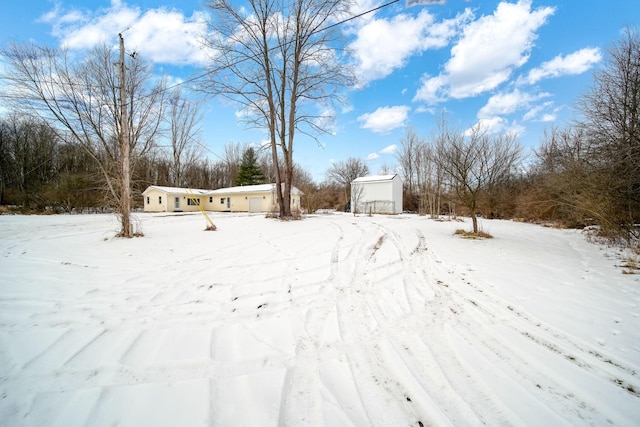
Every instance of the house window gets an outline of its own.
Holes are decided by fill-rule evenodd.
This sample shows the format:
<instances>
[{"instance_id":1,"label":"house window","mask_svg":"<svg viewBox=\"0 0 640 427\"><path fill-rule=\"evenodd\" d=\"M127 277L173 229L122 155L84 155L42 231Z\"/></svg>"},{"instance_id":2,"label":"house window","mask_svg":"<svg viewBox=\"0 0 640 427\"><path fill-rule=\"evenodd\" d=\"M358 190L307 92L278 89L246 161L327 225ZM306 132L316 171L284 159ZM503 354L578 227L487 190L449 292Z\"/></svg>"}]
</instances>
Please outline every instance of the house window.
<instances>
[{"instance_id":1,"label":"house window","mask_svg":"<svg viewBox=\"0 0 640 427\"><path fill-rule=\"evenodd\" d=\"M221 204L224 204L225 202L225 198L221 198L220 201Z\"/></svg>"},{"instance_id":2,"label":"house window","mask_svg":"<svg viewBox=\"0 0 640 427\"><path fill-rule=\"evenodd\" d=\"M212 203L213 199L212 195L210 198L209 196L209 203Z\"/></svg>"},{"instance_id":3,"label":"house window","mask_svg":"<svg viewBox=\"0 0 640 427\"><path fill-rule=\"evenodd\" d=\"M193 206L198 206L200 205L200 201L199 197L198 199L193 198L189 198L187 201L188 205Z\"/></svg>"},{"instance_id":4,"label":"house window","mask_svg":"<svg viewBox=\"0 0 640 427\"><path fill-rule=\"evenodd\" d=\"M150 205L150 198L148 195L146 199L148 205L149 203Z\"/></svg>"},{"instance_id":5,"label":"house window","mask_svg":"<svg viewBox=\"0 0 640 427\"><path fill-rule=\"evenodd\" d=\"M162 204L162 196L159 196L158 199L158 203L161 204Z\"/></svg>"}]
</instances>

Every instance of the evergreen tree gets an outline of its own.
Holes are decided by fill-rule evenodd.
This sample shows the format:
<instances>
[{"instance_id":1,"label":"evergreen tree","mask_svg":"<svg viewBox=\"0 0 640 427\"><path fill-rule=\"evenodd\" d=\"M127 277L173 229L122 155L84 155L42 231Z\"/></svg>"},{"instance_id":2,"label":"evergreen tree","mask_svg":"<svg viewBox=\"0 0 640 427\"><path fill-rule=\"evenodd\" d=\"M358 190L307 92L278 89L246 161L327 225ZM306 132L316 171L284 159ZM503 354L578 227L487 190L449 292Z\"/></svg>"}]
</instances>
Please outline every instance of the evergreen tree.
<instances>
[{"instance_id":1,"label":"evergreen tree","mask_svg":"<svg viewBox=\"0 0 640 427\"><path fill-rule=\"evenodd\" d=\"M245 150L237 177L236 176L235 184L239 186L260 184L264 183L265 178L262 170L258 165L258 160L255 151L251 146Z\"/></svg>"}]
</instances>

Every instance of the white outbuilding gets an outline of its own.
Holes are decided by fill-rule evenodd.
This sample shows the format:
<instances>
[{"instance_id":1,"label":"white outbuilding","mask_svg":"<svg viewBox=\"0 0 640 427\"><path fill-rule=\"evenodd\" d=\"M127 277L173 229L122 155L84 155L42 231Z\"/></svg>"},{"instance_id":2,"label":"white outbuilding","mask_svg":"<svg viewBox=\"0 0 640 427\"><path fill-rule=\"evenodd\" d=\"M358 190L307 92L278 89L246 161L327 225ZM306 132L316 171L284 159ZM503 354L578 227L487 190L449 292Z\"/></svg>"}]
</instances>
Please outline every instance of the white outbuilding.
<instances>
[{"instance_id":1,"label":"white outbuilding","mask_svg":"<svg viewBox=\"0 0 640 427\"><path fill-rule=\"evenodd\" d=\"M396 174L392 175L382 175L362 177L355 179L351 184L351 210L355 213L372 213L395 214L402 213L403 199L403 188L402 181L399 175Z\"/></svg>"}]
</instances>

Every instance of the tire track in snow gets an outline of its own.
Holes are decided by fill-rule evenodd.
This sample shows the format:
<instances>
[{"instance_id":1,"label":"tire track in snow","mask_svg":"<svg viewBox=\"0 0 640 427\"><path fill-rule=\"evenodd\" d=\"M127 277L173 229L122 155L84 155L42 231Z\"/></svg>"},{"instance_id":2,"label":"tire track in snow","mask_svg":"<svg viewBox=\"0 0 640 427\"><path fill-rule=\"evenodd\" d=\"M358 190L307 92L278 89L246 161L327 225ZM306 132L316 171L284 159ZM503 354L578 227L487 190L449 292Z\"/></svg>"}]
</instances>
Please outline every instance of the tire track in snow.
<instances>
[{"instance_id":1,"label":"tire track in snow","mask_svg":"<svg viewBox=\"0 0 640 427\"><path fill-rule=\"evenodd\" d=\"M485 287L481 287L462 275L458 281L460 287L474 290L474 296L470 299L475 309L482 313L484 319L494 325L503 324L538 346L562 358L581 369L605 379L614 385L637 397L640 397L640 382L637 371L631 366L613 357L607 356L605 352L593 346L575 339L563 332L547 325L522 309L498 297ZM499 334L492 334L494 353L498 352L497 348L504 345ZM519 357L529 361L532 366L538 365L536 359L527 354L521 354ZM581 401L579 406L588 407L593 406ZM565 395L572 395L571 390L566 390ZM545 367L539 367L538 371L546 371ZM559 385L553 384L556 388L563 389ZM511 359L518 359L514 354Z\"/></svg>"},{"instance_id":2,"label":"tire track in snow","mask_svg":"<svg viewBox=\"0 0 640 427\"><path fill-rule=\"evenodd\" d=\"M425 267L423 272L428 282L438 284L439 289L436 289L436 296L425 304L425 312L431 311L431 315L423 316L427 325L433 320L433 328L416 325L413 330L423 330L422 337L423 342L432 348L444 372L456 386L452 388L453 393L464 394L465 400L472 403L477 401L479 396L484 396L484 405L475 405L474 410L483 422L492 424L499 422L511 424L519 421L492 390L486 387L485 381L476 375L476 370L459 357L451 339L458 329L470 332L464 336L466 341L482 347L486 345L493 350L497 356L505 358L504 352L509 353L511 347L503 341L495 345L478 340L473 333L488 321L476 312L478 303L465 294L457 292L449 284L454 278L456 271L442 268L437 256L430 254L427 258L432 268ZM553 420L558 420L548 408L548 416ZM470 383L474 384L471 393L465 393L470 387ZM415 376L419 378L428 377L429 373ZM498 357L496 367L504 362ZM437 324L445 325L444 331ZM401 241L399 233L393 233ZM447 408L446 401L440 406ZM419 252L414 249L410 255ZM467 418L464 423L468 423L471 418ZM441 318L442 322L434 321ZM542 407L548 406L542 402ZM498 418L495 414L502 414ZM459 374L466 371L465 375ZM489 412L486 408L492 408Z\"/></svg>"},{"instance_id":3,"label":"tire track in snow","mask_svg":"<svg viewBox=\"0 0 640 427\"><path fill-rule=\"evenodd\" d=\"M336 294L335 307L340 337L345 346L345 353L349 370L349 376L348 381L354 384L358 399L358 405L363 408L367 425L374 425L375 420L384 419L384 412L375 404L376 400L375 385L372 380L367 374L364 359L360 354L364 352L361 347L362 343L357 331L351 329L349 323L359 318L350 314L355 310L350 302L355 268L353 259L354 248L361 248L367 245L361 242L366 235L364 230L356 224L354 228L360 232L355 243L345 251L345 229L336 223L331 223L339 229L339 236L332 252L330 269L331 269L329 280L333 284Z\"/></svg>"},{"instance_id":4,"label":"tire track in snow","mask_svg":"<svg viewBox=\"0 0 640 427\"><path fill-rule=\"evenodd\" d=\"M389 340L398 356L397 360L402 361L411 375L404 378L404 383L422 398L413 397L417 405L422 404L422 415L436 420L436 424L490 424L494 425L509 424L514 420L505 414L508 412L484 385L473 380L461 363L452 347L446 332L447 325L455 325L458 321L456 314L460 310L452 300L445 287L441 286L442 281L433 274L434 263L426 249L426 239L420 230L407 231L411 238L417 238L417 244L409 251L402 235L393 229L377 224L391 236L390 240L399 253L402 265L403 283L407 290L412 308L411 314L408 319L403 319L404 324L397 324L391 319L392 330L418 331L413 333L389 335Z\"/></svg>"},{"instance_id":5,"label":"tire track in snow","mask_svg":"<svg viewBox=\"0 0 640 427\"><path fill-rule=\"evenodd\" d=\"M411 302L412 297L403 292L401 297L394 297L389 288L404 289L403 282L415 282L420 281L414 277L407 280L403 275L406 269L405 259L407 251L387 229L377 224L366 224L369 228L359 240L359 252L366 254L363 260L352 259L335 266L337 282L345 296L337 302L341 334L352 350L347 353L353 376L371 425L395 425L408 423L414 425L446 425L451 423L447 414L443 413L433 398L442 394L438 387L433 387L427 392L424 387L433 377L424 369L417 373L416 365L420 365L419 357L413 358L405 357L413 346L412 337L399 337L390 331L398 330L398 325L411 329L416 318L414 314L419 308ZM377 251L396 251L392 261L381 266L376 256ZM401 276L400 280L388 281L388 274L380 274L384 270L392 270ZM458 404L451 414L462 412ZM424 296L423 289L416 289L416 293ZM386 287L387 293L382 294L381 289ZM382 257L388 260L388 252ZM413 284L407 289L414 290Z\"/></svg>"},{"instance_id":6,"label":"tire track in snow","mask_svg":"<svg viewBox=\"0 0 640 427\"><path fill-rule=\"evenodd\" d=\"M570 362L589 372L594 371L622 389L629 387L629 383L615 380L621 376L610 376L605 369L596 366L597 359L585 345L578 343L565 334L542 323L520 309L498 297L490 290L491 286L481 287L473 283L466 273L461 273L453 263L446 270L441 262L436 262L435 267L442 283L450 293L449 297L458 304L459 310L456 314L461 327L455 329L458 339L463 341L467 347L481 349L495 367L494 373L511 372L510 378L517 378L514 390L527 386L523 391L538 397L536 403L547 410L551 418L554 414L572 418L590 419L597 423L611 421L604 415L597 412L598 401L589 402L591 396L583 394L569 381L557 376L557 372L563 372L562 367L557 371L548 368L539 358L546 353L556 354L560 361ZM533 343L539 348L534 351L521 351L506 335L495 328L508 328ZM482 329L482 340L473 332ZM475 376L480 373L470 366L471 374ZM546 399L546 394L556 395L557 399ZM622 370L630 370L635 375L632 368L626 367ZM592 362L584 363L585 359ZM637 390L632 384L631 389Z\"/></svg>"},{"instance_id":7,"label":"tire track in snow","mask_svg":"<svg viewBox=\"0 0 640 427\"><path fill-rule=\"evenodd\" d=\"M90 291L40 298L38 294L12 295L0 302L28 320L13 320L5 313L2 339L7 365L0 379L6 403L0 406L0 416L10 423L40 424L74 422L132 423L126 412L129 397L183 396L184 383L208 384L195 400L203 396L209 424L222 424L218 415L221 405L266 404L276 415L258 419L266 424L407 425L509 425L526 423L526 411L509 408L505 394L511 392L534 410L546 406L566 420L596 425L607 424L606 404L592 405L599 393L585 397L563 378L562 366L586 372L577 377L618 378L633 386L636 376L631 363L609 357L609 353L541 322L529 313L492 292L492 287L449 261L443 263L416 221L360 217L354 220L348 217L321 223L335 228L334 242L327 243L313 269L305 270L304 254L280 253L265 282L240 276L256 272L267 257L262 253L254 263L235 250L240 264L211 267L211 254L196 260L191 271L186 271L182 262L172 265L177 274L159 285L144 280L144 272L120 271L113 278L117 286L91 284ZM513 387L495 391L490 376L506 376ZM239 383L251 388L268 384L269 394L249 397ZM183 406L176 413L188 417L191 406ZM286 266L294 280L276 273ZM548 358L565 363L549 367L544 366ZM612 384L613 391L623 393L624 384ZM40 342L28 351L20 346ZM277 339L290 333L291 341ZM545 421L543 416L531 416L537 421ZM192 348L194 355L180 352ZM286 239L277 243L285 248Z\"/></svg>"},{"instance_id":8,"label":"tire track in snow","mask_svg":"<svg viewBox=\"0 0 640 427\"><path fill-rule=\"evenodd\" d=\"M296 322L300 327L296 341L293 359L287 368L281 397L278 424L282 426L299 426L323 424L323 393L329 393L323 386L320 373L320 358L322 336L334 305L335 290L329 286L333 284L333 268L331 268L327 279L321 282L316 292L319 296L311 301L296 300L296 306L305 307L291 314L299 317ZM340 253L335 249L340 246L344 236L343 230L339 225L332 223L338 230L338 235L329 261L332 266L338 263Z\"/></svg>"},{"instance_id":9,"label":"tire track in snow","mask_svg":"<svg viewBox=\"0 0 640 427\"><path fill-rule=\"evenodd\" d=\"M460 284L465 280L458 278L456 268L450 268L440 261L438 255L432 252L428 255L432 273L440 287L441 298L433 313L435 317L446 318L445 329L446 349L443 362L453 359L458 368L449 371L451 380L457 390L473 408L484 424L516 424L524 422L510 410L510 404L504 401L504 397L495 392L491 378L498 378L504 369L504 364L514 361L510 366L517 367L520 362L513 358L510 344L492 339L495 335L490 328L483 327L491 321L479 310L477 299L460 289ZM487 349L494 354L495 358L476 366L476 361L470 362L469 356L460 354L461 348L459 344L454 345L455 341L463 342L466 348L479 350L480 354ZM547 403L538 400L533 400L539 408L537 414L542 420L545 416L553 424L561 421ZM510 385L516 396L521 382L530 383L525 370L513 369L512 378L522 378ZM482 397L479 405L474 394L478 392ZM475 334L481 330L481 339ZM530 387L535 390L535 382ZM464 371L464 376L457 374ZM527 394L525 389L520 392ZM530 399L528 393L525 399ZM422 336L425 340L430 337ZM487 411L487 407L492 409Z\"/></svg>"}]
</instances>

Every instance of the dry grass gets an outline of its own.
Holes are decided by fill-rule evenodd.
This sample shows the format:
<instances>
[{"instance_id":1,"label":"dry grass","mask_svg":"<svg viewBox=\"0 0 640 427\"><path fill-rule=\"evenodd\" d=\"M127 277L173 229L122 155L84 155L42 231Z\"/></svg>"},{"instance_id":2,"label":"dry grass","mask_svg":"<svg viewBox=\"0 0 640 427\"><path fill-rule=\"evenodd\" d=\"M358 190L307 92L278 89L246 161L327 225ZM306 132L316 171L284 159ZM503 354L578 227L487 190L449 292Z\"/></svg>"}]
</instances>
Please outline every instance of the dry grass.
<instances>
[{"instance_id":1,"label":"dry grass","mask_svg":"<svg viewBox=\"0 0 640 427\"><path fill-rule=\"evenodd\" d=\"M217 229L217 227L213 224L209 224L211 225L207 225L207 228L206 226L205 231L216 231Z\"/></svg>"},{"instance_id":2,"label":"dry grass","mask_svg":"<svg viewBox=\"0 0 640 427\"><path fill-rule=\"evenodd\" d=\"M623 267L622 274L636 274L640 273L640 256L633 254L634 255L629 255L623 258L620 267Z\"/></svg>"},{"instance_id":3,"label":"dry grass","mask_svg":"<svg viewBox=\"0 0 640 427\"><path fill-rule=\"evenodd\" d=\"M49 208L45 209L36 209L22 206L8 205L0 205L0 215L52 215L56 213L53 209Z\"/></svg>"},{"instance_id":4,"label":"dry grass","mask_svg":"<svg viewBox=\"0 0 640 427\"><path fill-rule=\"evenodd\" d=\"M485 239L492 238L494 237L490 234L481 230L476 233L475 233L471 231L467 231L462 229L458 229L453 233L467 239Z\"/></svg>"},{"instance_id":5,"label":"dry grass","mask_svg":"<svg viewBox=\"0 0 640 427\"><path fill-rule=\"evenodd\" d=\"M291 211L291 215L286 217L280 217L279 212L275 211L266 214L265 218L278 219L279 219L283 221L289 221L302 220L303 218L302 211L298 209L296 209Z\"/></svg>"}]
</instances>

